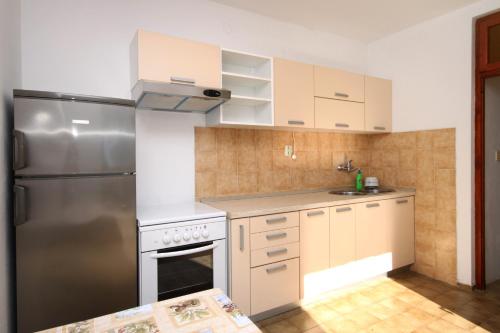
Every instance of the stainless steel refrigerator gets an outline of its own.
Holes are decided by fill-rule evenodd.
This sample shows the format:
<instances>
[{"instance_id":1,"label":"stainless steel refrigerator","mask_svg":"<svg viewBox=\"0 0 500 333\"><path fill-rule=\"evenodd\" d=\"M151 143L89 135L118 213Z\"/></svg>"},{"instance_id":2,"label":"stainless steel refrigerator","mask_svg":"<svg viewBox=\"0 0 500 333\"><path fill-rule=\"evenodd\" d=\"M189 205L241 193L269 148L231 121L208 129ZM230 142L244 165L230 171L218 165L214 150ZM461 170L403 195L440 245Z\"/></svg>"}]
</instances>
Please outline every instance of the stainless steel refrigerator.
<instances>
[{"instance_id":1,"label":"stainless steel refrigerator","mask_svg":"<svg viewBox=\"0 0 500 333\"><path fill-rule=\"evenodd\" d=\"M19 332L31 332L98 316L136 306L138 302L137 271L137 242L135 180L135 110L133 101L34 91L14 90L14 138L13 157L15 178L14 191L14 220L16 232L17 315Z\"/></svg>"}]
</instances>

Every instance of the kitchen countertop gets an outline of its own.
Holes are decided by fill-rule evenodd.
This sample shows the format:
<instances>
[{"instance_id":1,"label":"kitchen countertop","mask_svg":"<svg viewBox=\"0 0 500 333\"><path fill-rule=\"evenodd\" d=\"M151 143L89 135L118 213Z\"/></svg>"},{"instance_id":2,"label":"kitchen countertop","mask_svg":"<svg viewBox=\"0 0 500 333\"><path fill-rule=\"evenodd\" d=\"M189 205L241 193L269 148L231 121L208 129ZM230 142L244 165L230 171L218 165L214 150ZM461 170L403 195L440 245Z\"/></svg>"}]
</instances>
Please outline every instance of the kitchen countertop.
<instances>
[{"instance_id":1,"label":"kitchen countertop","mask_svg":"<svg viewBox=\"0 0 500 333\"><path fill-rule=\"evenodd\" d=\"M258 327L247 317L243 315L227 296L219 289L212 289L143 306L108 315L43 331L47 333L61 333L74 332L137 333L141 332L156 333L262 333Z\"/></svg>"},{"instance_id":2,"label":"kitchen countertop","mask_svg":"<svg viewBox=\"0 0 500 333\"><path fill-rule=\"evenodd\" d=\"M333 189L326 190L271 194L264 196L246 196L227 198L205 199L203 202L218 209L226 211L228 218L232 219L288 212L349 204L372 201L382 200L415 195L415 189L399 188L394 192L379 194L370 194L358 196L334 195L327 193Z\"/></svg>"}]
</instances>

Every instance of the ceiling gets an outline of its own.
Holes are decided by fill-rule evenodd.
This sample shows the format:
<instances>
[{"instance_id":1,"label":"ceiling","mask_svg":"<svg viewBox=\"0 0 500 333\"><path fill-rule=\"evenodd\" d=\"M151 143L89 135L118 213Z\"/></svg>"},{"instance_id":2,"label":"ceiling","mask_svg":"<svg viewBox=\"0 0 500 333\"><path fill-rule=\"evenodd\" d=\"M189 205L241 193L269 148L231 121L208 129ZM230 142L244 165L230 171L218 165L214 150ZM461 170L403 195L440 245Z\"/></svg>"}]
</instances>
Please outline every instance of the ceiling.
<instances>
[{"instance_id":1,"label":"ceiling","mask_svg":"<svg viewBox=\"0 0 500 333\"><path fill-rule=\"evenodd\" d=\"M457 9L478 1L478 0L352 0L305 0L212 0L212 1L263 15L282 21L302 26L309 29L331 33L364 42L370 42L401 30L421 22Z\"/></svg>"}]
</instances>

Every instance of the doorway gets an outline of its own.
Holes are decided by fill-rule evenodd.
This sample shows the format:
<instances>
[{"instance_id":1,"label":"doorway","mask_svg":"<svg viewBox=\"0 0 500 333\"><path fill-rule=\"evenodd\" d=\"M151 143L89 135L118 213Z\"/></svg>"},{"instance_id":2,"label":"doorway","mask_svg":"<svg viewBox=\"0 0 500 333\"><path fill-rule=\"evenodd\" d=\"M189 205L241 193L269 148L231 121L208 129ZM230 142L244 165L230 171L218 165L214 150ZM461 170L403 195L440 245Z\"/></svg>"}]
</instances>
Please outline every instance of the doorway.
<instances>
[{"instance_id":1,"label":"doorway","mask_svg":"<svg viewBox=\"0 0 500 333\"><path fill-rule=\"evenodd\" d=\"M500 264L497 259L500 255L500 206L497 201L500 196L500 11L481 18L476 21L475 90L475 206L475 268L476 288L485 289L487 284L500 279Z\"/></svg>"}]
</instances>

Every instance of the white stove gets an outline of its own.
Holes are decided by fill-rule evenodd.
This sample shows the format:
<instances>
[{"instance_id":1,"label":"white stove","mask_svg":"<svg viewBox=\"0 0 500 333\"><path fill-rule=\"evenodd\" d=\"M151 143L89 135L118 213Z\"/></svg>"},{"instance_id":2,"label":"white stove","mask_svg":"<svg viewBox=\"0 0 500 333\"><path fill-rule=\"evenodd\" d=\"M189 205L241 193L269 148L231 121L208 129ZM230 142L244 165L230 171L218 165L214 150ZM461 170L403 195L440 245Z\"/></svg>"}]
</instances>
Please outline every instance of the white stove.
<instances>
[{"instance_id":1,"label":"white stove","mask_svg":"<svg viewBox=\"0 0 500 333\"><path fill-rule=\"evenodd\" d=\"M227 231L226 213L222 211L198 202L190 202L181 204L160 206L138 207L139 244L140 260L139 266L140 304L147 304L212 288L219 288L227 292L227 243L226 239Z\"/></svg>"}]
</instances>

